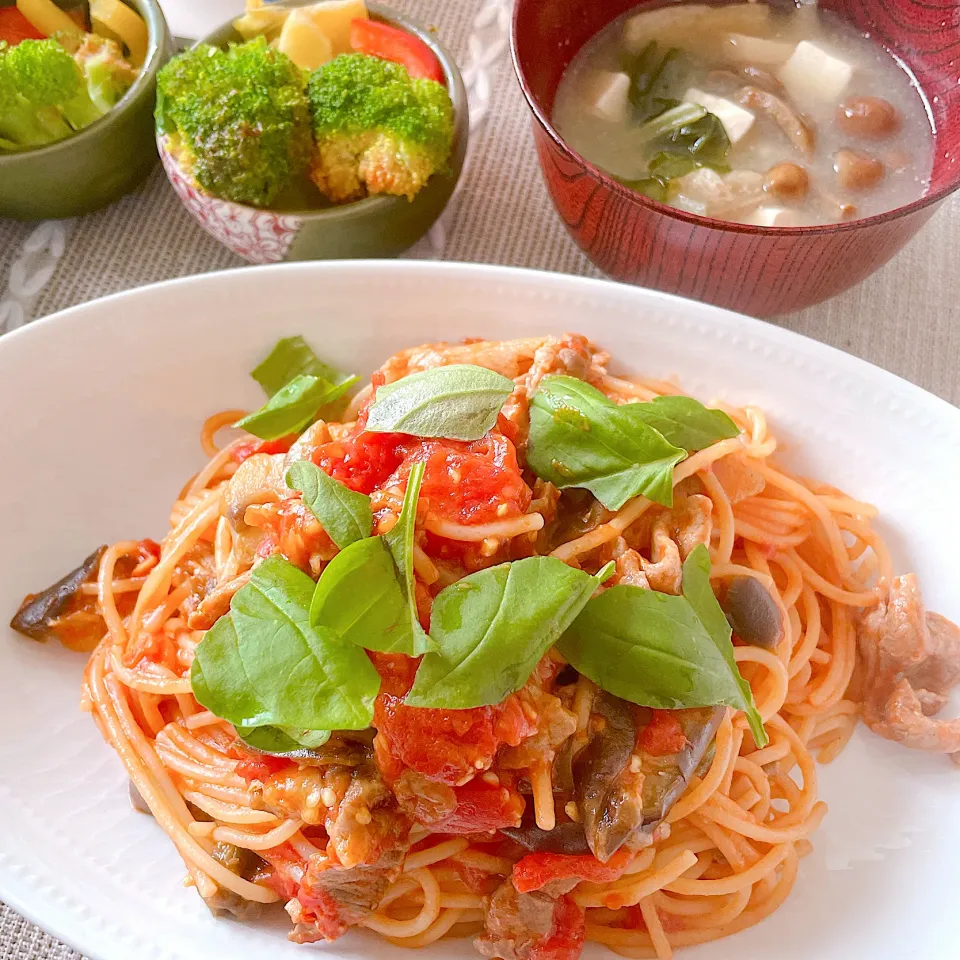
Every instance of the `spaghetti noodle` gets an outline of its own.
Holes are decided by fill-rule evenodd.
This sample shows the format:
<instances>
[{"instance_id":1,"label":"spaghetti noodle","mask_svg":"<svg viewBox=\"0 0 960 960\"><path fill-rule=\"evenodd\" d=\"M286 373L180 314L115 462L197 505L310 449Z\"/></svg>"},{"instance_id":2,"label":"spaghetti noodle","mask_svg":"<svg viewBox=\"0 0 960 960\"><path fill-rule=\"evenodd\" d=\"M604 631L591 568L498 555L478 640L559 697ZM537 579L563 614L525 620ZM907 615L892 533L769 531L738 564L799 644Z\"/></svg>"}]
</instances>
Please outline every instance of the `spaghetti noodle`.
<instances>
[{"instance_id":1,"label":"spaghetti noodle","mask_svg":"<svg viewBox=\"0 0 960 960\"><path fill-rule=\"evenodd\" d=\"M197 646L259 559L277 551L315 576L337 551L293 493L248 498L239 516L230 514L231 481L246 458L286 454L247 436L217 450L214 434L239 416L238 410L212 416L201 431L209 463L185 487L171 513L171 529L155 552L129 540L104 550L95 587L83 587L107 627L85 670L83 704L124 764L132 785L182 855L192 884L211 906L245 916L251 906L285 900L300 941L334 937L359 925L401 946L420 947L448 937L478 936L477 947L487 956L564 960L578 956L584 936L623 956L669 960L675 949L727 937L762 920L783 905L827 807L818 795L816 761L829 762L843 750L860 717L858 626L863 611L881 605L893 575L889 555L871 525L875 510L831 488L790 473L777 461L777 439L759 408L725 409L741 432L690 455L675 468L673 509L639 496L610 511L582 491L562 492L523 469L529 395L543 376L560 372L585 378L618 404L677 393L674 384L608 375L605 356L580 337L407 351L383 367L393 381L423 365L467 361L508 372L518 386L495 431L496 452L478 444L404 451L407 458L441 455L449 486L425 493L418 516L414 560L417 608L426 624L434 596L465 573L518 557L545 553L589 572L612 560L614 584L633 583L664 590L679 574L679 548L696 538L710 549L712 586L721 599L736 578L751 578L771 597L783 634L773 647L735 645L735 662L750 686L770 741L758 747L742 712L720 707L699 765L647 841L627 844L603 865L588 853L540 852L520 840L578 831L584 808L557 770L564 748L579 757L602 727L601 691L551 650L517 699L517 717L497 707L432 714L424 726L339 736L301 760L261 755L246 748L231 725L197 703L188 674ZM634 710L638 734L627 768L642 780L689 742L688 732L663 711ZM367 388L347 413L361 422L310 427L317 442L299 452L333 473L360 450L364 414L376 391ZM377 533L395 525L403 492L392 468L371 487ZM427 764L441 744L477 760L465 775L439 775ZM433 509L441 496L456 498L460 489L492 509L456 514ZM385 682L381 698L394 691L398 657L371 654ZM397 698L378 709L375 725L400 722ZM518 824L526 806L526 834L496 831L504 816ZM480 740L492 710L499 728L489 744ZM352 894L338 899L338 870ZM403 835L392 847L383 838L390 829Z\"/></svg>"}]
</instances>

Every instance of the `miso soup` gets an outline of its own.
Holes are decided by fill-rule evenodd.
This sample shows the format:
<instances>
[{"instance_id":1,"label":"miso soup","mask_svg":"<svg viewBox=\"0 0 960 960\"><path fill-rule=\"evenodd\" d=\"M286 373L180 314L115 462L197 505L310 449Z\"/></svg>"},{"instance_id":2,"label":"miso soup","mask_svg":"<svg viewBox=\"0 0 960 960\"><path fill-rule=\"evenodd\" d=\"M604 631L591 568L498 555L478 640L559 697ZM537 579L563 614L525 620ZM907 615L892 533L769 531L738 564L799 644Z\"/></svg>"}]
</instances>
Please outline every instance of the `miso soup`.
<instances>
[{"instance_id":1,"label":"miso soup","mask_svg":"<svg viewBox=\"0 0 960 960\"><path fill-rule=\"evenodd\" d=\"M764 226L800 226L835 222L879 214L920 198L928 188L933 156L933 138L928 105L911 75L888 51L831 13L808 6L784 11L759 2L733 5L674 4L630 13L607 26L577 53L559 85L553 113L555 127L573 149L632 188L662 202L700 215Z\"/></svg>"}]
</instances>

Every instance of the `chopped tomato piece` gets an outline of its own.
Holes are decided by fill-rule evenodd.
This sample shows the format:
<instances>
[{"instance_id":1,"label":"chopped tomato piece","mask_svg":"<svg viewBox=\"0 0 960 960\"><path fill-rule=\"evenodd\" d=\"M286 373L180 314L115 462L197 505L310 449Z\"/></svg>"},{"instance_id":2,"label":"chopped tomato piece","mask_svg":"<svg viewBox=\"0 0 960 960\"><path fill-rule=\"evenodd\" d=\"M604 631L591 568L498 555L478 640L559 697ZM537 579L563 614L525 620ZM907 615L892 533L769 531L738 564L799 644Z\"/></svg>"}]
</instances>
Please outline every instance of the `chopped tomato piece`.
<instances>
[{"instance_id":1,"label":"chopped tomato piece","mask_svg":"<svg viewBox=\"0 0 960 960\"><path fill-rule=\"evenodd\" d=\"M45 39L45 35L36 29L24 15L14 6L0 7L0 41L4 41L11 46L15 46L23 40L30 39Z\"/></svg>"},{"instance_id":2,"label":"chopped tomato piece","mask_svg":"<svg viewBox=\"0 0 960 960\"><path fill-rule=\"evenodd\" d=\"M501 744L514 745L536 732L536 722L526 716L517 697L511 696L502 704L471 709L451 710L412 708L404 705L402 699L412 685L418 661L407 657L375 654L371 657L384 682L375 704L374 723L378 733L375 743L379 767L388 779L394 779L406 766L418 772L428 779L453 786L466 783L478 772L489 769Z\"/></svg>"},{"instance_id":3,"label":"chopped tomato piece","mask_svg":"<svg viewBox=\"0 0 960 960\"><path fill-rule=\"evenodd\" d=\"M437 832L462 835L493 831L501 828L519 826L526 802L520 794L502 785L494 786L475 780L455 790L458 805L450 815L431 828Z\"/></svg>"},{"instance_id":4,"label":"chopped tomato piece","mask_svg":"<svg viewBox=\"0 0 960 960\"><path fill-rule=\"evenodd\" d=\"M525 856L514 866L513 883L518 892L525 893L540 889L554 880L584 880L592 882L606 882L619 879L632 856L628 851L622 850L613 855L607 863L602 863L591 855L572 855L549 853L536 853Z\"/></svg>"},{"instance_id":5,"label":"chopped tomato piece","mask_svg":"<svg viewBox=\"0 0 960 960\"><path fill-rule=\"evenodd\" d=\"M431 511L443 518L459 524L486 523L519 517L524 513L531 499L531 492L521 475L515 448L512 442L499 433L492 432L479 440L467 442L444 440L422 441L422 454L414 458L425 460L425 472L420 497L429 502Z\"/></svg>"},{"instance_id":6,"label":"chopped tomato piece","mask_svg":"<svg viewBox=\"0 0 960 960\"><path fill-rule=\"evenodd\" d=\"M271 889L283 900L290 900L296 896L300 886L300 878L303 874L304 858L293 848L289 842L258 852L259 856L270 866L258 880Z\"/></svg>"},{"instance_id":7,"label":"chopped tomato piece","mask_svg":"<svg viewBox=\"0 0 960 960\"><path fill-rule=\"evenodd\" d=\"M651 722L638 733L637 742L637 747L648 754L654 756L664 756L678 753L683 750L687 743L683 728L675 711L667 710L653 709Z\"/></svg>"},{"instance_id":8,"label":"chopped tomato piece","mask_svg":"<svg viewBox=\"0 0 960 960\"><path fill-rule=\"evenodd\" d=\"M278 502L254 506L246 514L246 521L249 525L263 530L265 534L257 549L259 556L270 556L278 549L285 558L306 572L310 572L311 557L316 553L322 560L329 560L336 552L336 548L315 516L299 496L292 496Z\"/></svg>"},{"instance_id":9,"label":"chopped tomato piece","mask_svg":"<svg viewBox=\"0 0 960 960\"><path fill-rule=\"evenodd\" d=\"M446 81L440 61L427 44L412 34L382 22L368 19L356 19L351 22L350 44L355 51L399 63L406 68L411 77L430 79L442 84Z\"/></svg>"},{"instance_id":10,"label":"chopped tomato piece","mask_svg":"<svg viewBox=\"0 0 960 960\"><path fill-rule=\"evenodd\" d=\"M272 775L290 766L292 761L283 758L266 755L254 755L235 747L235 752L241 757L236 768L237 774L247 780L265 780Z\"/></svg>"},{"instance_id":11,"label":"chopped tomato piece","mask_svg":"<svg viewBox=\"0 0 960 960\"><path fill-rule=\"evenodd\" d=\"M161 549L160 544L150 538L139 540L137 553L133 557L136 563L129 575L133 577L143 576L151 570L160 559Z\"/></svg>"},{"instance_id":12,"label":"chopped tomato piece","mask_svg":"<svg viewBox=\"0 0 960 960\"><path fill-rule=\"evenodd\" d=\"M529 504L532 494L521 473L514 444L505 436L494 431L479 440L467 442L437 439L422 439L403 434L366 432L363 428L365 417L362 413L354 436L320 445L313 461L329 475L355 491L369 494L375 490L403 485L413 465L422 461L426 469L420 491L420 501L428 502L431 513L458 524L485 523L522 516Z\"/></svg>"}]
</instances>

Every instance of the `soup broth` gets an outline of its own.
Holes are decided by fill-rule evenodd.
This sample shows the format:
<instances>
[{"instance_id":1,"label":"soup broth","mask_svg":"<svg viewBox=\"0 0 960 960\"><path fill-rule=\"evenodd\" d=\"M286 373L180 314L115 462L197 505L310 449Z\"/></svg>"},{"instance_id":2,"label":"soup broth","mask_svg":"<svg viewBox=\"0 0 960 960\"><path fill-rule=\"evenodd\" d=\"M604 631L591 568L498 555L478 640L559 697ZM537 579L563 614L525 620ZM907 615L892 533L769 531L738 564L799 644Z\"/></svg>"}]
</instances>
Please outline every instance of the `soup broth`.
<instances>
[{"instance_id":1,"label":"soup broth","mask_svg":"<svg viewBox=\"0 0 960 960\"><path fill-rule=\"evenodd\" d=\"M910 74L890 53L832 13L807 6L785 12L759 3L712 7L699 4L678 4L630 13L608 25L577 53L560 83L552 117L559 134L584 157L638 191L692 213L761 226L805 226L872 216L920 198L928 187L933 155L933 139L927 103Z\"/></svg>"}]
</instances>

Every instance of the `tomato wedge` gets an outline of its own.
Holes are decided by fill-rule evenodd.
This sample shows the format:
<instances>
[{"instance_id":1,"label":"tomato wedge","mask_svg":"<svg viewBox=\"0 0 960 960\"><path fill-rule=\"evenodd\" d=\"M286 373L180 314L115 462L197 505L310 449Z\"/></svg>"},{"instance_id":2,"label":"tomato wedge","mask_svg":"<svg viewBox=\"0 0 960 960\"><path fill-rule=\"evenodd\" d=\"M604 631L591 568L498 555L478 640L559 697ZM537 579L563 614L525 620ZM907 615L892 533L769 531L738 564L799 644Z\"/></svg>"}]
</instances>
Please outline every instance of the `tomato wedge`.
<instances>
[{"instance_id":1,"label":"tomato wedge","mask_svg":"<svg viewBox=\"0 0 960 960\"><path fill-rule=\"evenodd\" d=\"M354 51L399 63L406 68L411 77L429 79L441 83L445 82L444 72L439 60L427 44L416 37L400 29L378 21L365 19L354 19L351 24L350 43Z\"/></svg>"},{"instance_id":2,"label":"tomato wedge","mask_svg":"<svg viewBox=\"0 0 960 960\"><path fill-rule=\"evenodd\" d=\"M624 849L614 854L608 863L602 863L591 855L571 855L548 853L528 854L515 864L513 872L513 885L518 892L525 893L540 889L551 881L574 879L578 881L584 880L597 883L615 880L621 876L629 863L632 855Z\"/></svg>"},{"instance_id":3,"label":"tomato wedge","mask_svg":"<svg viewBox=\"0 0 960 960\"><path fill-rule=\"evenodd\" d=\"M23 40L30 39L45 39L45 35L37 30L16 7L0 7L0 41L6 41L10 46L14 46Z\"/></svg>"}]
</instances>

